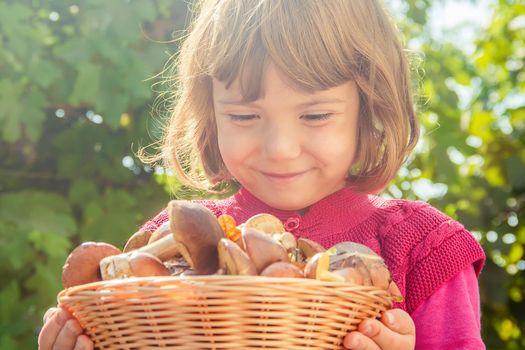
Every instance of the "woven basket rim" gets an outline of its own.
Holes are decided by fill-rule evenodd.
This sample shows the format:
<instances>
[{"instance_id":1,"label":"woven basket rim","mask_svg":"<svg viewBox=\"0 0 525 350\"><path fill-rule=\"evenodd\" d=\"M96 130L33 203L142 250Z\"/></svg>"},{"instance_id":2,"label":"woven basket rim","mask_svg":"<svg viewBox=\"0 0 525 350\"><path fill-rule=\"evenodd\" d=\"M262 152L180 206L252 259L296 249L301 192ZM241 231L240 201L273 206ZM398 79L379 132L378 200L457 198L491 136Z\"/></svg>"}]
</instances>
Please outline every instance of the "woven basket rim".
<instances>
[{"instance_id":1,"label":"woven basket rim","mask_svg":"<svg viewBox=\"0 0 525 350\"><path fill-rule=\"evenodd\" d=\"M354 284L348 282L328 281L323 281L315 279L303 278L290 278L258 276L220 275L197 275L195 276L159 276L135 277L94 282L71 287L64 289L58 293L57 298L59 301L72 295L82 294L83 292L98 293L106 293L108 288L115 289L123 289L139 287L144 288L150 287L154 289L162 285L173 283L180 283L196 286L208 284L215 285L242 284L293 285L304 286L305 289L309 286L328 287L332 287L336 290L342 290L346 292L369 293L379 295L392 303L393 298L389 292L374 286L366 286Z\"/></svg>"},{"instance_id":2,"label":"woven basket rim","mask_svg":"<svg viewBox=\"0 0 525 350\"><path fill-rule=\"evenodd\" d=\"M81 285L62 290L58 295L58 303L73 313L99 350L123 350L161 348L180 350L204 349L208 350L251 349L263 348L304 350L317 349L342 349L343 337L349 332L355 330L362 319L379 317L380 313L392 307L392 297L388 291L372 286L364 286L341 282L332 282L303 278L287 278L255 276L220 275L188 276L142 277L104 281Z\"/></svg>"}]
</instances>

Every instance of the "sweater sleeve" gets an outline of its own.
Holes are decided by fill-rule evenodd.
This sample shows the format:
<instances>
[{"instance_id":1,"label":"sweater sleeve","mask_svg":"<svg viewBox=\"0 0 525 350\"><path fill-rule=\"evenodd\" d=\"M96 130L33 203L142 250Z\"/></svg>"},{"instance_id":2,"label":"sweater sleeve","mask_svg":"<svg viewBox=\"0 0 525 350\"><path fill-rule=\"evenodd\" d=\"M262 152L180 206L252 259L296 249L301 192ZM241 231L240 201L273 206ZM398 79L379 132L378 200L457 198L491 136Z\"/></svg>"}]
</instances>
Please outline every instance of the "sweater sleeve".
<instances>
[{"instance_id":1,"label":"sweater sleeve","mask_svg":"<svg viewBox=\"0 0 525 350\"><path fill-rule=\"evenodd\" d=\"M434 208L430 207L426 209L434 212L433 216L439 218L440 223L424 234L421 241L413 248L408 258L408 269L406 277L406 287L407 311L411 312L415 309L447 281L466 268L472 266L476 275L480 275L485 259L485 255L483 250L472 234L468 231L458 222L448 217Z\"/></svg>"},{"instance_id":2,"label":"sweater sleeve","mask_svg":"<svg viewBox=\"0 0 525 350\"><path fill-rule=\"evenodd\" d=\"M168 215L166 210L164 209L154 217L142 225L139 231L146 231L153 232L161 225L168 220Z\"/></svg>"},{"instance_id":3,"label":"sweater sleeve","mask_svg":"<svg viewBox=\"0 0 525 350\"><path fill-rule=\"evenodd\" d=\"M392 272L392 276L405 298L405 303L398 306L407 310L410 314L446 282L466 268L472 266L478 276L486 259L482 248L473 235L459 223L437 209L426 203L418 201L405 201L401 200L390 203L387 218L379 231L380 240L382 245L381 252Z\"/></svg>"},{"instance_id":4,"label":"sweater sleeve","mask_svg":"<svg viewBox=\"0 0 525 350\"><path fill-rule=\"evenodd\" d=\"M423 350L460 349L479 350L485 349L480 333L480 307L479 292L476 275L473 267L469 266L446 282L420 305L411 315L416 326L416 350Z\"/></svg>"}]
</instances>

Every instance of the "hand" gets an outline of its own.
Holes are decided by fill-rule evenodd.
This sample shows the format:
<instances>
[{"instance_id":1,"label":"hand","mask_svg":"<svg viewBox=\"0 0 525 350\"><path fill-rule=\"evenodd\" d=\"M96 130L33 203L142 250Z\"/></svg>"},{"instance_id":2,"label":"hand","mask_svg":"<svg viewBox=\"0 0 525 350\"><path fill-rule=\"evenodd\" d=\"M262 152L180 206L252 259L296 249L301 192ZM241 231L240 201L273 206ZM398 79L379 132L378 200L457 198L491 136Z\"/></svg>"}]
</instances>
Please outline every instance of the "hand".
<instances>
[{"instance_id":1,"label":"hand","mask_svg":"<svg viewBox=\"0 0 525 350\"><path fill-rule=\"evenodd\" d=\"M92 341L86 335L82 334L82 328L78 322L67 310L60 308L50 308L44 316L44 325L40 332L38 340L39 350L93 350L94 346Z\"/></svg>"},{"instance_id":2,"label":"hand","mask_svg":"<svg viewBox=\"0 0 525 350\"><path fill-rule=\"evenodd\" d=\"M394 309L384 312L380 320L372 319L368 319L361 322L356 331L351 332L345 336L343 343L345 348L355 350L378 350L382 349L413 350L415 347L415 325L409 314L400 309Z\"/></svg>"}]
</instances>

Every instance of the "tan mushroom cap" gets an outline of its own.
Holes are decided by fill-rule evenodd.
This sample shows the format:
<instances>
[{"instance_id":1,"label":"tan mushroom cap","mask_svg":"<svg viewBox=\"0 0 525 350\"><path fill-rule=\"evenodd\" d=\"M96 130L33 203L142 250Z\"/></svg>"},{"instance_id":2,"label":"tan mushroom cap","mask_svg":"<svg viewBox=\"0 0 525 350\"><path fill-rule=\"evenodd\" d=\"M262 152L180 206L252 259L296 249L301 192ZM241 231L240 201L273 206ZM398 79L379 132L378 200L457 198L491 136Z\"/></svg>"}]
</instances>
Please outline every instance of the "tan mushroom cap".
<instances>
[{"instance_id":1,"label":"tan mushroom cap","mask_svg":"<svg viewBox=\"0 0 525 350\"><path fill-rule=\"evenodd\" d=\"M262 214L257 214L249 218L243 225L244 228L252 228L265 233L268 234L282 233L286 232L282 221L273 215L266 213L260 213Z\"/></svg>"}]
</instances>

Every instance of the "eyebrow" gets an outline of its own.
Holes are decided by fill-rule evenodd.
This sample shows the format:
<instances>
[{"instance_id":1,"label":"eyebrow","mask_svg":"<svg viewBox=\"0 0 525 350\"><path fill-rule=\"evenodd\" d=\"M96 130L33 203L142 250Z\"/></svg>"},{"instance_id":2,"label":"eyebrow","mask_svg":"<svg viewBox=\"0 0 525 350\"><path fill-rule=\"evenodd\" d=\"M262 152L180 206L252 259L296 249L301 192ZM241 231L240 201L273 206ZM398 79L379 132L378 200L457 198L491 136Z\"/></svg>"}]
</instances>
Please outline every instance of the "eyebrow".
<instances>
[{"instance_id":1,"label":"eyebrow","mask_svg":"<svg viewBox=\"0 0 525 350\"><path fill-rule=\"evenodd\" d=\"M318 97L303 103L299 104L298 107L303 108L308 107L319 104L336 103L345 103L345 101L341 99L335 98L322 97ZM225 99L227 100L219 100L218 103L223 104L234 105L238 105L242 106L249 105L257 106L257 103L253 102L249 102L240 100L231 100Z\"/></svg>"}]
</instances>

